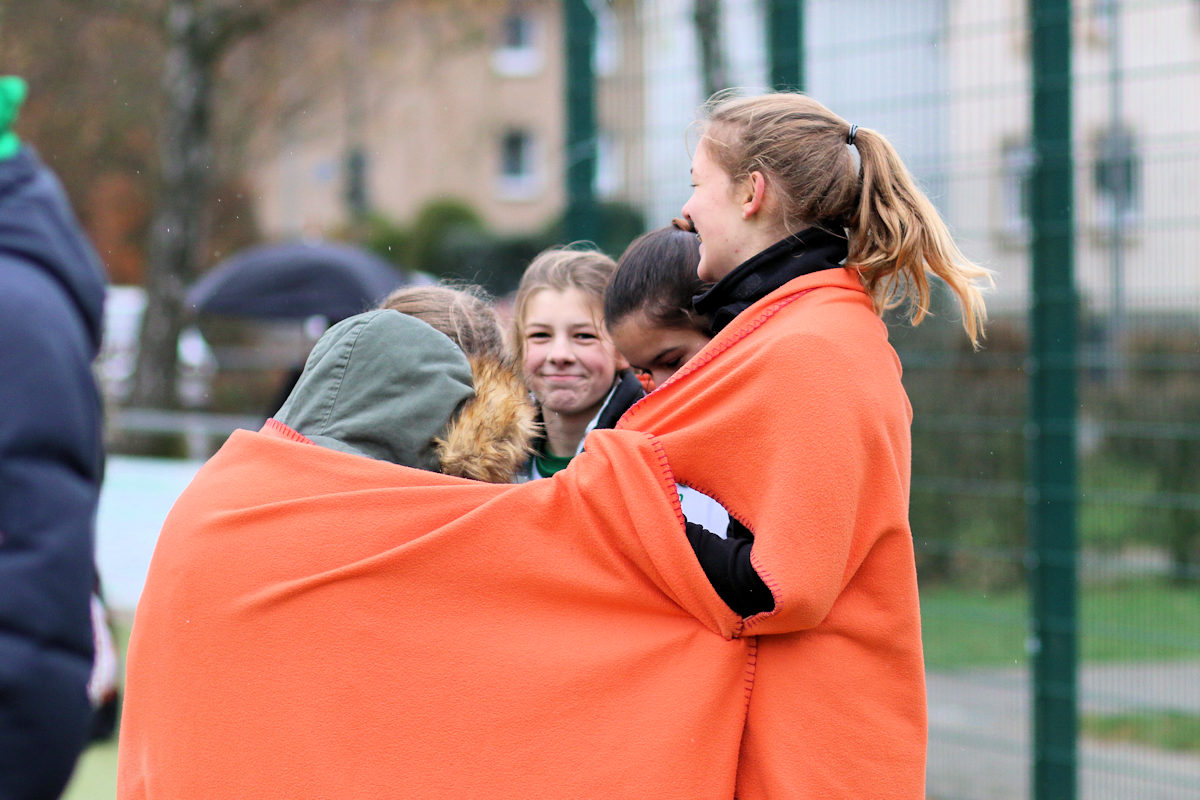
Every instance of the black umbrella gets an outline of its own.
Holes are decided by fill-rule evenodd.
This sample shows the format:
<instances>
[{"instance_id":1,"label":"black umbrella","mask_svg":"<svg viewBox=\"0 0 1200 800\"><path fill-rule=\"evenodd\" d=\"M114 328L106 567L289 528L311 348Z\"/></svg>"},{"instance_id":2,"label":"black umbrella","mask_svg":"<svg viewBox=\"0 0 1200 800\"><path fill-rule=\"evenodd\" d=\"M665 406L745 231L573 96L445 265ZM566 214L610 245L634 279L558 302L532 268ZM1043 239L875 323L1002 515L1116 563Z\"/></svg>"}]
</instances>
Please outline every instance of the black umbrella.
<instances>
[{"instance_id":1,"label":"black umbrella","mask_svg":"<svg viewBox=\"0 0 1200 800\"><path fill-rule=\"evenodd\" d=\"M202 277L189 291L187 301L195 312L270 319L300 319L321 315L332 323L374 307L393 290L410 282L407 275L367 250L344 244L329 242L295 242L254 247L231 256Z\"/></svg>"}]
</instances>

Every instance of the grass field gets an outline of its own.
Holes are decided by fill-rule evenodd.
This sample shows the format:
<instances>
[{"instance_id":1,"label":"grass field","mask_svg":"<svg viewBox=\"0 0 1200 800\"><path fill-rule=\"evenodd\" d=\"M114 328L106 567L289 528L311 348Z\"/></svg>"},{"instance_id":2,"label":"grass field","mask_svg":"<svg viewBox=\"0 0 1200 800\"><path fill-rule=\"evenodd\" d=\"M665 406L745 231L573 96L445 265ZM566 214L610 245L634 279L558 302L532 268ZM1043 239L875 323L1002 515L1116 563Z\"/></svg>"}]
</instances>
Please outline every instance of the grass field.
<instances>
[{"instance_id":1,"label":"grass field","mask_svg":"<svg viewBox=\"0 0 1200 800\"><path fill-rule=\"evenodd\" d=\"M113 800L116 796L117 750L117 742L115 738L111 741L94 744L88 748L78 762L70 783L62 800Z\"/></svg>"},{"instance_id":2,"label":"grass field","mask_svg":"<svg viewBox=\"0 0 1200 800\"><path fill-rule=\"evenodd\" d=\"M1101 740L1131 742L1176 752L1200 753L1200 716L1177 711L1146 711L1107 715L1084 715L1080 726L1084 734Z\"/></svg>"},{"instance_id":3,"label":"grass field","mask_svg":"<svg viewBox=\"0 0 1200 800\"><path fill-rule=\"evenodd\" d=\"M1086 586L1081 593L1079 641L1082 661L1089 663L1130 662L1200 657L1200 593L1193 587L1176 587L1158 579ZM932 670L1022 665L1026 660L1029 608L1027 595L1022 591L1002 593L982 593L958 589L932 588L922 591L922 614L926 664Z\"/></svg>"}]
</instances>

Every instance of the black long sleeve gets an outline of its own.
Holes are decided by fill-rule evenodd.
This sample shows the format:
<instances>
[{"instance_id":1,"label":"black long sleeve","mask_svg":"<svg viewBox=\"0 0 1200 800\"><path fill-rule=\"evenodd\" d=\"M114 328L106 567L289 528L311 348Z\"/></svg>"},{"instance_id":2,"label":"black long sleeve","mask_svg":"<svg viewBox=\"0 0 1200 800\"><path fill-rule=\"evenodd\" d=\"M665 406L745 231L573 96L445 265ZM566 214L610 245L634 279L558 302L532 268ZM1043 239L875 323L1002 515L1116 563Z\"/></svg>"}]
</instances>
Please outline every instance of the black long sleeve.
<instances>
[{"instance_id":1,"label":"black long sleeve","mask_svg":"<svg viewBox=\"0 0 1200 800\"><path fill-rule=\"evenodd\" d=\"M750 560L753 542L753 534L740 523L731 518L728 537L724 539L696 523L686 522L687 537L705 574L720 598L736 613L744 617L774 609L774 597L753 567Z\"/></svg>"}]
</instances>

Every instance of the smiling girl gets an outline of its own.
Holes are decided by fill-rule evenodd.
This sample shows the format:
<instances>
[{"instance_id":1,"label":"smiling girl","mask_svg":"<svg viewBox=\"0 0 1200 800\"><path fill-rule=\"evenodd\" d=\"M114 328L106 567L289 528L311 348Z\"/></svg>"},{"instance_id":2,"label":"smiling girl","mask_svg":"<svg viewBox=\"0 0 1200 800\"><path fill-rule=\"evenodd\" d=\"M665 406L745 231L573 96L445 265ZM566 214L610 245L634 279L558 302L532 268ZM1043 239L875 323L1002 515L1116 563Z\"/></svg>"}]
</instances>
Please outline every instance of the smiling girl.
<instances>
[{"instance_id":1,"label":"smiling girl","mask_svg":"<svg viewBox=\"0 0 1200 800\"><path fill-rule=\"evenodd\" d=\"M747 616L734 635L757 637L756 660L739 760L736 796L744 800L824 797L923 798L926 742L925 687L913 539L908 520L912 412L882 314L903 305L913 325L928 315L933 283L943 282L962 309L962 325L973 344L981 338L985 310L980 292L990 273L963 257L940 217L882 134L853 125L806 95L782 93L748 97L718 96L709 104L691 166L693 192L681 211L699 239L698 277L713 284L692 306L710 322L714 337L666 382L624 416L619 427L656 433L675 479L716 499L752 536L753 547L727 551L725 573L737 584L753 574L770 588L774 601L767 612ZM732 548L742 540L709 538L711 548Z\"/></svg>"},{"instance_id":2,"label":"smiling girl","mask_svg":"<svg viewBox=\"0 0 1200 800\"><path fill-rule=\"evenodd\" d=\"M539 409L544 435L537 443L526 479L547 477L564 468L581 449L586 433L595 428L612 428L623 412L645 393L616 350L604 325L602 305L605 287L616 266L611 257L597 251L568 248L552 248L539 254L525 271L516 294L513 313L514 343L527 385Z\"/></svg>"}]
</instances>

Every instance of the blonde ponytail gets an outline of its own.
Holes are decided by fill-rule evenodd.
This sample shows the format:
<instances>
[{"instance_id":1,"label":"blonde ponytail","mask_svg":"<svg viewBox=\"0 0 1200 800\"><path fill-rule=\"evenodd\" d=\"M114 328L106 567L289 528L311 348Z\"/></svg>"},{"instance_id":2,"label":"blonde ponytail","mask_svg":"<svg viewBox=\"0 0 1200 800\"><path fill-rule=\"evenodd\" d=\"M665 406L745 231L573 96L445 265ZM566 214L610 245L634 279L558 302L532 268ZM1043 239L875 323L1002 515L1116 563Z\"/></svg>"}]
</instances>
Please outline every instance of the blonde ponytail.
<instances>
[{"instance_id":1,"label":"blonde ponytail","mask_svg":"<svg viewBox=\"0 0 1200 800\"><path fill-rule=\"evenodd\" d=\"M705 107L708 121L704 136L717 145L708 152L735 181L759 170L776 186L781 227L792 234L813 225L849 236L848 266L857 270L879 313L908 303L910 323L917 326L929 313L930 297L929 273L945 281L962 307L963 325L973 345L979 346L987 313L981 291L992 284L991 272L967 259L954 242L936 209L915 183L892 146L879 132L851 125L814 99L797 93L777 93L739 98L722 92Z\"/></svg>"},{"instance_id":2,"label":"blonde ponytail","mask_svg":"<svg viewBox=\"0 0 1200 800\"><path fill-rule=\"evenodd\" d=\"M911 323L918 326L929 311L931 292L928 274L941 278L954 294L962 309L962 323L973 345L979 346L987 313L981 289L992 284L991 272L967 259L958 247L935 207L918 187L892 146L881 134L859 127L854 138L861 160L861 188L856 208L847 223L849 241L847 264L858 271L879 312L907 304Z\"/></svg>"}]
</instances>

